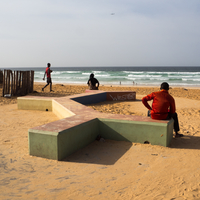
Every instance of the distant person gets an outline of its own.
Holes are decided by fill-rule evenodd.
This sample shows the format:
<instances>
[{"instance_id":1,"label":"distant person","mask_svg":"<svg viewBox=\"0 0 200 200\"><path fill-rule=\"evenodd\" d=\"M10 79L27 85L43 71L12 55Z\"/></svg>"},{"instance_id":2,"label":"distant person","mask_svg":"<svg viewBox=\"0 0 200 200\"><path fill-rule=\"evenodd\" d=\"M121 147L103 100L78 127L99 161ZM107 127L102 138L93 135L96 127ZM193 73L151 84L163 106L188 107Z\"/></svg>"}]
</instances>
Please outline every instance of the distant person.
<instances>
[{"instance_id":1,"label":"distant person","mask_svg":"<svg viewBox=\"0 0 200 200\"><path fill-rule=\"evenodd\" d=\"M47 83L42 89L43 92L44 90L44 88L48 86L50 83L50 92L53 91L52 88L52 83L51 76L52 70L50 69L51 65L50 63L47 63L47 66L45 71L43 80L45 80L45 74L47 77Z\"/></svg>"},{"instance_id":2,"label":"distant person","mask_svg":"<svg viewBox=\"0 0 200 200\"><path fill-rule=\"evenodd\" d=\"M179 125L177 113L174 111L176 111L175 102L174 98L168 93L169 88L169 84L167 82L163 82L160 87L161 91L155 92L152 93L142 98L142 102L147 109L149 110L148 113L148 117L149 115L152 119L161 120L168 120L172 118L174 119L174 125L175 137L181 137L184 135L178 133L180 129L179 130ZM153 100L152 104L152 108L147 102L151 100Z\"/></svg>"},{"instance_id":3,"label":"distant person","mask_svg":"<svg viewBox=\"0 0 200 200\"><path fill-rule=\"evenodd\" d=\"M90 74L90 77L87 83L89 87L90 90L98 90L99 85L99 81L95 78L94 79L94 74L92 74L94 73Z\"/></svg>"}]
</instances>

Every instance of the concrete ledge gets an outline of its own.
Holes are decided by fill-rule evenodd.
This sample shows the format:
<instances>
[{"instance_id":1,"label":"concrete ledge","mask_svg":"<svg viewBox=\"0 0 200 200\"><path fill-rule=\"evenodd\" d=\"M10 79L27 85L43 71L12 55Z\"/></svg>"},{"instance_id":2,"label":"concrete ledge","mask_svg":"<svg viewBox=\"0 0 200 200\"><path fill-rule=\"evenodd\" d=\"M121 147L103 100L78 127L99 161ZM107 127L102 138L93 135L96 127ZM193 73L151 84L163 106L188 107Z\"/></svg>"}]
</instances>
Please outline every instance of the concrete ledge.
<instances>
[{"instance_id":1,"label":"concrete ledge","mask_svg":"<svg viewBox=\"0 0 200 200\"><path fill-rule=\"evenodd\" d=\"M108 91L110 92L106 92L106 101L132 101L136 99L136 92L130 91ZM88 93L92 93L97 94L103 92L99 90L90 90L88 89L84 92Z\"/></svg>"},{"instance_id":2,"label":"concrete ledge","mask_svg":"<svg viewBox=\"0 0 200 200\"><path fill-rule=\"evenodd\" d=\"M128 91L120 91L122 92L118 91L114 91L116 92L107 92L107 95L106 100L109 101L132 101L136 99L136 92Z\"/></svg>"},{"instance_id":3,"label":"concrete ledge","mask_svg":"<svg viewBox=\"0 0 200 200\"><path fill-rule=\"evenodd\" d=\"M103 119L99 119L100 125L100 134L103 138L122 141L127 141L137 143L144 143L146 142L152 144L152 145L169 146L172 138L173 138L173 120L168 121L168 123L147 122L141 121L129 121L123 120Z\"/></svg>"},{"instance_id":4,"label":"concrete ledge","mask_svg":"<svg viewBox=\"0 0 200 200\"><path fill-rule=\"evenodd\" d=\"M85 106L85 104L96 103L107 100L107 95L111 93L114 97L113 92L109 93L101 91L94 93L87 93L65 97L55 98L33 97L27 96L18 98L18 109L43 110L52 110L60 119L60 120L29 129L29 154L32 155L51 159L60 160L64 159L67 156L84 147L95 140L98 135L106 139L118 140L122 140L141 143L148 142L154 145L169 146L173 136L173 120L168 121L166 120L153 120L149 117L125 115L101 113ZM118 99L124 100L123 95L127 97L132 94L128 92L127 93L123 92L121 96L119 92L114 94L120 96ZM135 97L134 92L131 98Z\"/></svg>"},{"instance_id":5,"label":"concrete ledge","mask_svg":"<svg viewBox=\"0 0 200 200\"><path fill-rule=\"evenodd\" d=\"M67 156L86 146L92 142L96 139L98 135L106 139L121 141L126 141L138 143L142 143L147 142L153 145L169 146L170 143L173 136L173 120L171 120L166 123L149 122L137 121L133 121L97 118L83 123L78 123L72 127L61 130L53 132L48 131L44 130L40 130L37 128L29 129L29 154L32 155L51 159L58 160L62 160ZM67 118L63 120L67 122Z\"/></svg>"},{"instance_id":6,"label":"concrete ledge","mask_svg":"<svg viewBox=\"0 0 200 200\"><path fill-rule=\"evenodd\" d=\"M52 101L52 110L55 115L59 118L61 119L73 116L74 115L75 115L74 113L69 110L59 103L57 101L53 100Z\"/></svg>"},{"instance_id":7,"label":"concrete ledge","mask_svg":"<svg viewBox=\"0 0 200 200\"><path fill-rule=\"evenodd\" d=\"M37 110L44 111L49 110L47 111L52 111L52 99L48 98L42 98L38 97L37 99L37 97L33 98L29 96L30 97L18 97L17 100L18 109L25 110Z\"/></svg>"},{"instance_id":8,"label":"concrete ledge","mask_svg":"<svg viewBox=\"0 0 200 200\"><path fill-rule=\"evenodd\" d=\"M35 129L29 129L29 154L32 155L45 158L57 160L61 160L65 158L65 157L82 148L94 141L99 133L98 130L98 124L97 126L98 121L94 119L94 120L89 121L78 125L68 129L58 132L43 131Z\"/></svg>"}]
</instances>

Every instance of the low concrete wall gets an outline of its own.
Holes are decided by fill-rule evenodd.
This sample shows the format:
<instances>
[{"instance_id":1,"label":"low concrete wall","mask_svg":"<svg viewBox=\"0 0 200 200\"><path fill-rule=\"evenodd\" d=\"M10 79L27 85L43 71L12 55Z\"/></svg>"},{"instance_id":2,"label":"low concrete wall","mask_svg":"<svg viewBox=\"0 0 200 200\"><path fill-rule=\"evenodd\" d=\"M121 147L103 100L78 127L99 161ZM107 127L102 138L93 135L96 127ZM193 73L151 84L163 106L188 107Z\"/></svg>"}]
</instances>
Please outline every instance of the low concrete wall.
<instances>
[{"instance_id":1,"label":"low concrete wall","mask_svg":"<svg viewBox=\"0 0 200 200\"><path fill-rule=\"evenodd\" d=\"M67 109L62 105L56 101L54 100L52 100L52 110L55 115L60 119L66 118L71 116L75 115L74 113Z\"/></svg>"},{"instance_id":2,"label":"low concrete wall","mask_svg":"<svg viewBox=\"0 0 200 200\"><path fill-rule=\"evenodd\" d=\"M169 146L171 140L173 136L173 120L168 121L168 123L164 123L133 121L128 121L112 119L93 119L93 120L80 124L68 129L64 130L60 132L56 132L40 131L32 129L29 130L29 154L32 155L56 160L60 160L93 142L97 137L99 135L105 139L109 139L119 141L127 141L137 143L141 143L148 142L153 145Z\"/></svg>"},{"instance_id":3,"label":"low concrete wall","mask_svg":"<svg viewBox=\"0 0 200 200\"><path fill-rule=\"evenodd\" d=\"M173 137L173 119L169 121L166 123L148 122L136 121L116 120L110 119L99 119L100 125L100 133L102 138L109 139L123 141L127 141L137 143L141 143L148 142L153 145L169 146L170 142Z\"/></svg>"},{"instance_id":4,"label":"low concrete wall","mask_svg":"<svg viewBox=\"0 0 200 200\"><path fill-rule=\"evenodd\" d=\"M67 156L77 151L93 142L97 137L100 134L99 129L99 124L97 119L93 119L93 120L86 122L72 128L65 130L64 130L58 134L58 160L62 160L63 159Z\"/></svg>"},{"instance_id":5,"label":"low concrete wall","mask_svg":"<svg viewBox=\"0 0 200 200\"><path fill-rule=\"evenodd\" d=\"M113 92L107 92L106 100L109 101L132 101L136 99L136 92L130 91L117 91Z\"/></svg>"},{"instance_id":6,"label":"low concrete wall","mask_svg":"<svg viewBox=\"0 0 200 200\"><path fill-rule=\"evenodd\" d=\"M104 102L107 97L106 92L99 92L95 94L85 94L75 95L70 98L68 97L55 98L33 97L22 97L18 98L18 109L35 110L41 110L45 111L47 109L54 112L60 119L60 120L44 125L29 129L29 154L32 155L56 160L60 160L93 142L99 134L102 138L122 141L137 142L141 143L148 142L154 145L169 146L173 136L173 120L167 121L163 121L153 120L147 117L139 116L116 115L97 112L83 105L86 104ZM122 92L123 96L126 93Z\"/></svg>"},{"instance_id":7,"label":"low concrete wall","mask_svg":"<svg viewBox=\"0 0 200 200\"><path fill-rule=\"evenodd\" d=\"M44 131L33 129L29 129L28 133L29 137L28 136L29 142L29 154L35 156L51 159L56 160L61 160L65 158L67 156L86 146L95 140L100 133L99 132L99 123L97 119L95 119L81 124L69 129L64 130L60 132L54 132Z\"/></svg>"},{"instance_id":8,"label":"low concrete wall","mask_svg":"<svg viewBox=\"0 0 200 200\"><path fill-rule=\"evenodd\" d=\"M58 143L57 141L58 137L58 133L50 132L39 131L34 129L29 129L28 134L29 152L30 155L32 155L40 157L47 158L55 160L58 160Z\"/></svg>"},{"instance_id":9,"label":"low concrete wall","mask_svg":"<svg viewBox=\"0 0 200 200\"><path fill-rule=\"evenodd\" d=\"M18 97L17 100L18 109L25 110L37 110L44 111L49 110L47 111L52 111L52 99L44 98L46 99L40 98L34 98L28 97L30 98L24 97Z\"/></svg>"}]
</instances>

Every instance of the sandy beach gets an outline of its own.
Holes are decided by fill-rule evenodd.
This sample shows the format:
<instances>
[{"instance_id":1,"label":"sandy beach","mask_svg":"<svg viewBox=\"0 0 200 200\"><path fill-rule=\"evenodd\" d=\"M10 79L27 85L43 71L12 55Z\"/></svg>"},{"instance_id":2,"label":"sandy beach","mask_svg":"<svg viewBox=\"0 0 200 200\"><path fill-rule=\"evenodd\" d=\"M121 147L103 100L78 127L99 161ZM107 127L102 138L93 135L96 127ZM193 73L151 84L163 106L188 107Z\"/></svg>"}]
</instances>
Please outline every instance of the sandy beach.
<instances>
[{"instance_id":1,"label":"sandy beach","mask_svg":"<svg viewBox=\"0 0 200 200\"><path fill-rule=\"evenodd\" d=\"M17 97L8 98L0 97L0 199L45 199L52 200L56 199L63 200L96 199L125 200L162 200L200 200L200 162L199 158L200 154L200 88L194 88L172 87L169 92L176 100L177 113L179 117L180 129L180 133L184 134L184 138L174 138L170 147L155 146L148 144L143 144L105 140L106 142L96 141L79 151L69 156L63 161L57 161L31 156L28 153L28 129L57 120L59 120L53 113L49 112L22 110L17 110ZM142 97L154 91L159 90L159 87L115 86L100 86L99 90L108 91L115 91L119 90L136 91L136 95L137 101L123 102L104 102L94 105L89 106L97 110L101 112L118 113L126 115L146 115L147 110L140 101ZM82 93L89 87L86 86L57 84L53 85L53 92L49 93L49 85L43 93L41 89L46 83L35 83L34 88L34 93L30 94L40 96L54 96L58 97L75 94ZM0 93L2 93L2 87L0 87Z\"/></svg>"}]
</instances>

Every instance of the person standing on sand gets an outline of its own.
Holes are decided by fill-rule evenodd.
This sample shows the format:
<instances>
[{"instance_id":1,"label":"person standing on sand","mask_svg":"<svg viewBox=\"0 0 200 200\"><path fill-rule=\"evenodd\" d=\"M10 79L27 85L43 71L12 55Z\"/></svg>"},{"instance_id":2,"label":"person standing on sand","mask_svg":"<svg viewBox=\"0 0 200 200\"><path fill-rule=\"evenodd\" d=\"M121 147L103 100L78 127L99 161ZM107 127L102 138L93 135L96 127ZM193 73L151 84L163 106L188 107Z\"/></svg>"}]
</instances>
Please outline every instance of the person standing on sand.
<instances>
[{"instance_id":1,"label":"person standing on sand","mask_svg":"<svg viewBox=\"0 0 200 200\"><path fill-rule=\"evenodd\" d=\"M43 80L45 80L45 74L47 77L47 83L42 89L43 92L44 90L44 88L48 86L50 83L50 92L54 90L52 90L52 85L51 76L52 70L50 70L51 64L49 63L47 63L47 66L45 71Z\"/></svg>"},{"instance_id":2,"label":"person standing on sand","mask_svg":"<svg viewBox=\"0 0 200 200\"><path fill-rule=\"evenodd\" d=\"M163 82L160 87L161 91L155 92L152 93L142 98L142 102L144 105L148 110L148 117L149 115L152 119L161 120L168 120L172 118L173 118L174 122L174 125L175 137L181 137L184 135L178 133L180 129L179 130L179 125L177 113L174 111L176 111L175 102L174 98L168 93L169 88L169 84L167 82ZM151 100L153 100L152 104L152 108L147 102Z\"/></svg>"},{"instance_id":3,"label":"person standing on sand","mask_svg":"<svg viewBox=\"0 0 200 200\"><path fill-rule=\"evenodd\" d=\"M87 83L89 87L90 90L98 90L99 85L99 81L95 78L94 79L94 74L92 74L94 73L90 74L90 77Z\"/></svg>"}]
</instances>

